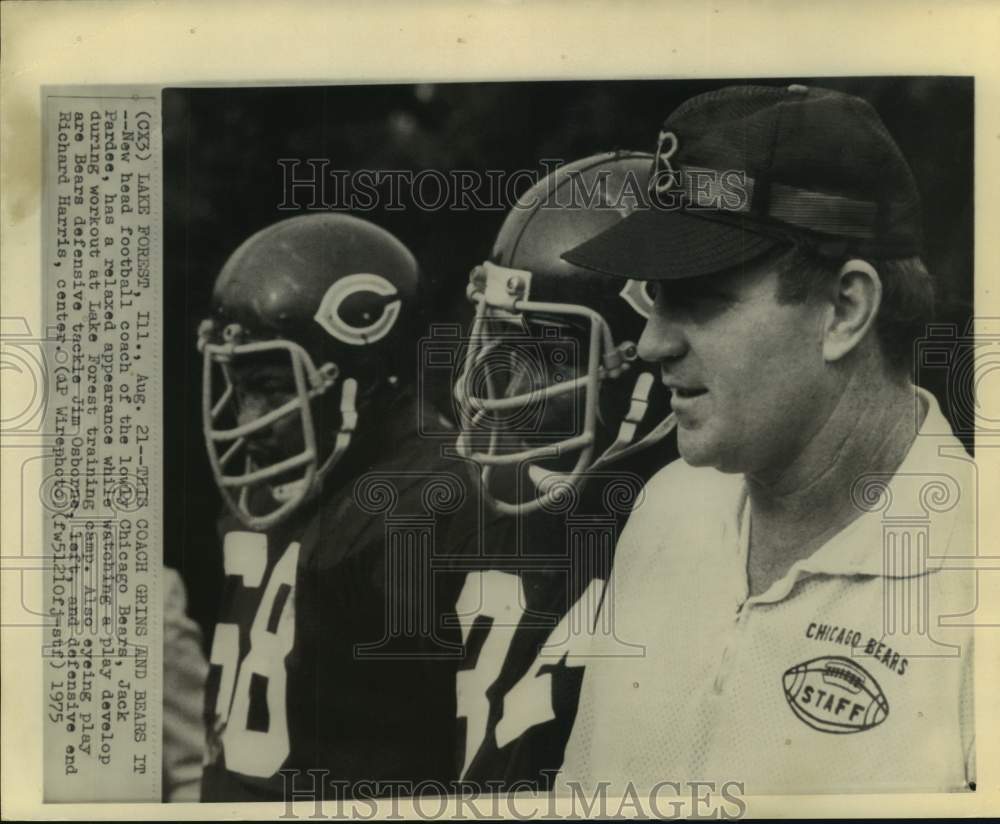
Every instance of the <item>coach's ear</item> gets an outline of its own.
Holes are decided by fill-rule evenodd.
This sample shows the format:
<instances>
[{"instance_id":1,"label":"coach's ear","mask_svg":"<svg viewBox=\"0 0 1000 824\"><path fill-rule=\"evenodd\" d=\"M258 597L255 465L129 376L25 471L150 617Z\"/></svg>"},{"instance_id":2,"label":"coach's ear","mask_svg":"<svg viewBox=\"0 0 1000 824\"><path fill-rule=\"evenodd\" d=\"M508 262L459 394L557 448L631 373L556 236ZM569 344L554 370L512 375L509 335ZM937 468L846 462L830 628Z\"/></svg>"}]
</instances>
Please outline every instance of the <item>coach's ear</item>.
<instances>
[{"instance_id":1,"label":"coach's ear","mask_svg":"<svg viewBox=\"0 0 1000 824\"><path fill-rule=\"evenodd\" d=\"M874 267L864 259L850 259L842 266L833 285L831 310L827 317L823 346L824 359L829 363L839 360L856 348L870 330L879 310L882 296L882 286L880 278Z\"/></svg>"}]
</instances>

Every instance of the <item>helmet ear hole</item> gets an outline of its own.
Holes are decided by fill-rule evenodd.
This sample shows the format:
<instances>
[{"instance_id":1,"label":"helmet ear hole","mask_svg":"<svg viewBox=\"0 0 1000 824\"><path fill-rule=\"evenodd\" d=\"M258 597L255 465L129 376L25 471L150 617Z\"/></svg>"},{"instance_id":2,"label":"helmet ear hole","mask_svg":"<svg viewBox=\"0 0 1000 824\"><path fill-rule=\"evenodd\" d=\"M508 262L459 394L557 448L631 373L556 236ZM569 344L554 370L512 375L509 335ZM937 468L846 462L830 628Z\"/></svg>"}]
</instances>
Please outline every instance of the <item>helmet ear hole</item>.
<instances>
[{"instance_id":1,"label":"helmet ear hole","mask_svg":"<svg viewBox=\"0 0 1000 824\"><path fill-rule=\"evenodd\" d=\"M327 362L317 370L318 374L318 384L315 388L324 390L332 385L338 379L340 372L339 367L333 362Z\"/></svg>"}]
</instances>

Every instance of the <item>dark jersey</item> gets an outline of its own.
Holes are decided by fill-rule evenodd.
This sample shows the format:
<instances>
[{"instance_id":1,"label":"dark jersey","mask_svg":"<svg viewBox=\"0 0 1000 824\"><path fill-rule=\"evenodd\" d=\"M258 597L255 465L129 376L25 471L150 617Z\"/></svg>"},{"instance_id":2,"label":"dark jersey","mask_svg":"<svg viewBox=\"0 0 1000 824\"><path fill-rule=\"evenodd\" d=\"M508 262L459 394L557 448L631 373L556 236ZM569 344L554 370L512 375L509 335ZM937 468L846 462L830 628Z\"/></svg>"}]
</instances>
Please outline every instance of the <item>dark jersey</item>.
<instances>
[{"instance_id":1,"label":"dark jersey","mask_svg":"<svg viewBox=\"0 0 1000 824\"><path fill-rule=\"evenodd\" d=\"M454 563L462 580L456 605L457 620L462 630L465 655L456 678L459 772L463 780L494 789L532 786L548 790L560 766L575 717L591 633L612 631L613 610L602 612L600 627L594 624L602 600L611 596L607 583L617 539L646 480L671 457L663 445L614 468L591 472L581 493L566 499L557 511L542 511L522 517L496 517L457 543L462 547ZM624 654L639 652L634 639L622 639Z\"/></svg>"},{"instance_id":2,"label":"dark jersey","mask_svg":"<svg viewBox=\"0 0 1000 824\"><path fill-rule=\"evenodd\" d=\"M266 532L251 532L230 516L221 522L226 580L211 650L206 700L208 747L202 790L203 800L282 800L286 782L298 791L319 789L313 782L326 779L325 798L402 792L424 779L445 782L454 778L454 677L462 646L455 626L441 628L441 613L457 597L435 573L448 523L461 517L470 479L460 464L440 458L440 442L421 439L416 432L416 406L411 403L384 422L377 447L384 459L353 467L339 480L329 478L322 496Z\"/></svg>"}]
</instances>

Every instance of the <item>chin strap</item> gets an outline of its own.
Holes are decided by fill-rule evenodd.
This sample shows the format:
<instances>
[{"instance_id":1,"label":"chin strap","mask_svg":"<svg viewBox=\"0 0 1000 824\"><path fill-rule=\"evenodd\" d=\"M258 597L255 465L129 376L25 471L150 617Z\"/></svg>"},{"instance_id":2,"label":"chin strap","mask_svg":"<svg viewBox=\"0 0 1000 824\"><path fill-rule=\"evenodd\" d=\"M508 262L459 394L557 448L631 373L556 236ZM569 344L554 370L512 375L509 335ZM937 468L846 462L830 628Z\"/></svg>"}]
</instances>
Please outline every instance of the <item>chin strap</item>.
<instances>
[{"instance_id":1,"label":"chin strap","mask_svg":"<svg viewBox=\"0 0 1000 824\"><path fill-rule=\"evenodd\" d=\"M676 428L676 418L673 413L669 414L638 442L633 443L638 427L649 410L649 395L655 381L652 373L644 372L637 377L633 390L630 407L622 422L615 440L588 469L594 470L620 460L656 444ZM527 469L530 480L534 483L540 494L545 495L557 482L570 482L571 474L544 469L532 463Z\"/></svg>"},{"instance_id":2,"label":"chin strap","mask_svg":"<svg viewBox=\"0 0 1000 824\"><path fill-rule=\"evenodd\" d=\"M629 410L622 422L615 440L594 463L593 468L598 468L611 462L620 460L657 443L673 431L676 426L676 416L672 413L668 415L654 427L638 442L632 443L639 425L647 414L649 406L649 394L655 382L654 376L648 372L643 372L638 377L634 386Z\"/></svg>"},{"instance_id":3,"label":"chin strap","mask_svg":"<svg viewBox=\"0 0 1000 824\"><path fill-rule=\"evenodd\" d=\"M288 482L270 487L270 492L272 496L277 502L282 503L295 499L297 497L304 497L307 490L307 485L305 479Z\"/></svg>"},{"instance_id":4,"label":"chin strap","mask_svg":"<svg viewBox=\"0 0 1000 824\"><path fill-rule=\"evenodd\" d=\"M320 468L318 474L321 481L337 462L349 446L358 423L358 414L356 409L357 381L352 378L346 378L343 383L340 408L341 418L341 423L331 454Z\"/></svg>"},{"instance_id":5,"label":"chin strap","mask_svg":"<svg viewBox=\"0 0 1000 824\"><path fill-rule=\"evenodd\" d=\"M356 408L357 382L354 378L346 378L343 382L340 407L341 425L337 433L335 442L330 454L318 470L315 481L311 484L304 478L271 487L271 493L275 500L282 503L297 498L304 499L309 491L308 486L312 485L319 486L325 477L340 459L349 446L354 432L357 426L358 416Z\"/></svg>"}]
</instances>

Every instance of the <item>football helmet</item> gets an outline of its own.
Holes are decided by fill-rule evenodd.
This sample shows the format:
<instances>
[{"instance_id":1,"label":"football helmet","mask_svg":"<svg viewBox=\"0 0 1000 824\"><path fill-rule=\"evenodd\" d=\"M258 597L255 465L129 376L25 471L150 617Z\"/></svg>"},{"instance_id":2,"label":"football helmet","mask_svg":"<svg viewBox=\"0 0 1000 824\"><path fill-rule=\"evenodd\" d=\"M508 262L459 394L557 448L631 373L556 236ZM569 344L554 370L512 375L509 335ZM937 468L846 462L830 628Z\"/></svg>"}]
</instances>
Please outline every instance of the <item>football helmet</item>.
<instances>
[{"instance_id":1,"label":"football helmet","mask_svg":"<svg viewBox=\"0 0 1000 824\"><path fill-rule=\"evenodd\" d=\"M653 305L642 281L623 281L574 266L559 255L601 232L648 202L648 183L654 156L636 151L598 154L560 167L525 193L503 223L489 259L472 270L466 294L475 307L466 353L454 389L461 421L457 452L478 462L486 496L496 510L505 514L528 513L544 507L585 483L586 473L659 442L675 427L669 400L655 373L637 362L636 345ZM530 480L511 502L502 483L493 483L496 468L525 466ZM564 420L553 423L551 410L559 409Z\"/></svg>"},{"instance_id":2,"label":"football helmet","mask_svg":"<svg viewBox=\"0 0 1000 824\"><path fill-rule=\"evenodd\" d=\"M365 220L345 214L323 213L293 217L264 228L245 241L227 260L214 286L211 314L199 327L198 347L203 355L203 426L211 469L225 502L239 520L252 529L265 529L286 517L318 489L324 477L343 456L369 403L401 388L418 308L419 268L412 253L390 233ZM240 422L236 369L274 362L289 370L294 382L293 398L247 422ZM264 465L247 445L257 434L292 416L301 428L301 451ZM317 431L316 421L333 419L331 429ZM271 495L257 496L257 488L264 486ZM323 404L324 415L316 416L317 404ZM268 500L262 510L257 503L261 496Z\"/></svg>"}]
</instances>

